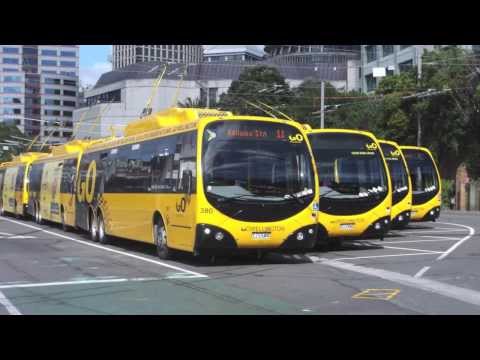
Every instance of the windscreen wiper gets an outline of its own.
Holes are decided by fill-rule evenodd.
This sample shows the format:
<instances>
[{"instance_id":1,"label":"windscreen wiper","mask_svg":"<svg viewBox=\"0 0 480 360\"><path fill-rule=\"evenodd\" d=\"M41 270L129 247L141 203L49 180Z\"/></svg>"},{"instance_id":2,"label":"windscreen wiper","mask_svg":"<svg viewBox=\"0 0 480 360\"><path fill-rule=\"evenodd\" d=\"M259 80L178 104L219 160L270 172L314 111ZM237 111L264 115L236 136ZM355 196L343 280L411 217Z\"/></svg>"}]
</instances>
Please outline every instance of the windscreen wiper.
<instances>
[{"instance_id":1,"label":"windscreen wiper","mask_svg":"<svg viewBox=\"0 0 480 360\"><path fill-rule=\"evenodd\" d=\"M245 197L250 197L254 195L248 194L239 194L234 196L229 197L225 197L220 195L215 195L219 198L216 198L217 202L225 203L234 200L241 199Z\"/></svg>"}]
</instances>

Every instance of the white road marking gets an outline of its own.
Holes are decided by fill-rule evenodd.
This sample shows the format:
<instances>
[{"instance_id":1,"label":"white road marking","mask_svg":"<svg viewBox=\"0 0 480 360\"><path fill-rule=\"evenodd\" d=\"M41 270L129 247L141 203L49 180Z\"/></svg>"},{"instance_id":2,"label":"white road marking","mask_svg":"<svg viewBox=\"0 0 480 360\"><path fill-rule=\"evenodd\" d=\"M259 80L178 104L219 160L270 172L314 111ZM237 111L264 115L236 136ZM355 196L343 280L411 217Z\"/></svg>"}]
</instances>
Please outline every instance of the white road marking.
<instances>
[{"instance_id":1,"label":"white road marking","mask_svg":"<svg viewBox=\"0 0 480 360\"><path fill-rule=\"evenodd\" d=\"M194 275L198 278L208 278L208 276L203 274L185 269L165 263L151 259L145 257L114 249L100 245L77 239L57 233L53 232L34 226L27 224L22 223L11 219L3 218L3 220L30 228L52 235L92 247L119 254L144 261L162 266L168 268L176 270Z\"/></svg>"},{"instance_id":2,"label":"white road marking","mask_svg":"<svg viewBox=\"0 0 480 360\"><path fill-rule=\"evenodd\" d=\"M429 279L417 278L403 274L379 269L366 267L338 261L330 260L320 262L318 263L324 265L372 276L429 292L437 294L471 304L478 306L480 306L480 292L474 290L463 288Z\"/></svg>"},{"instance_id":3,"label":"white road marking","mask_svg":"<svg viewBox=\"0 0 480 360\"><path fill-rule=\"evenodd\" d=\"M461 239L451 247L448 249L440 256L435 260L440 260L444 259L446 257L458 247L463 243L469 239L475 234L475 230L472 227L460 224L456 224L440 222L443 224L450 225L455 225L463 227L469 230L469 235L468 235Z\"/></svg>"},{"instance_id":4,"label":"white road marking","mask_svg":"<svg viewBox=\"0 0 480 360\"><path fill-rule=\"evenodd\" d=\"M404 234L416 234L418 235L426 233L434 233L457 232L463 232L466 230L460 229L454 229L450 230L435 230L417 231L409 231L394 233L399 235Z\"/></svg>"},{"instance_id":5,"label":"white road marking","mask_svg":"<svg viewBox=\"0 0 480 360\"><path fill-rule=\"evenodd\" d=\"M20 311L7 299L3 293L3 292L0 291L0 304L4 306L9 314L12 315L22 315Z\"/></svg>"},{"instance_id":6,"label":"white road marking","mask_svg":"<svg viewBox=\"0 0 480 360\"><path fill-rule=\"evenodd\" d=\"M426 266L424 267L414 275L414 278L420 278L423 274L430 269L430 266Z\"/></svg>"},{"instance_id":7,"label":"white road marking","mask_svg":"<svg viewBox=\"0 0 480 360\"><path fill-rule=\"evenodd\" d=\"M430 253L424 252L426 253L413 253L401 254L383 255L371 256L353 257L337 258L331 261L346 260L366 259L373 258L381 258L390 257L409 256L427 255L431 255L440 254L443 252L434 252Z\"/></svg>"},{"instance_id":8,"label":"white road marking","mask_svg":"<svg viewBox=\"0 0 480 360\"><path fill-rule=\"evenodd\" d=\"M404 250L420 252L428 253L432 253L437 254L435 253L440 253L442 252L428 250L420 249L409 248L399 247L388 246L384 246L384 248L391 249Z\"/></svg>"},{"instance_id":9,"label":"white road marking","mask_svg":"<svg viewBox=\"0 0 480 360\"><path fill-rule=\"evenodd\" d=\"M13 236L13 234L2 232L0 232L0 235L9 236Z\"/></svg>"},{"instance_id":10,"label":"white road marking","mask_svg":"<svg viewBox=\"0 0 480 360\"><path fill-rule=\"evenodd\" d=\"M442 239L458 241L462 239L460 238L449 237L437 236L432 236L424 235L419 237L426 238Z\"/></svg>"},{"instance_id":11,"label":"white road marking","mask_svg":"<svg viewBox=\"0 0 480 360\"><path fill-rule=\"evenodd\" d=\"M380 245L383 244L396 244L409 243L428 242L432 242L451 241L457 241L461 239L459 238L447 238L437 239L437 237L432 237L436 239L437 240L416 240L396 241L386 241L375 243Z\"/></svg>"},{"instance_id":12,"label":"white road marking","mask_svg":"<svg viewBox=\"0 0 480 360\"><path fill-rule=\"evenodd\" d=\"M129 279L125 278L119 278L113 279L98 279L82 280L68 281L56 282L34 283L15 284L7 285L1 285L0 289L26 288L45 287L55 286L76 285L92 284L111 283L133 282L148 281L157 280L161 280L161 278L133 278Z\"/></svg>"}]
</instances>

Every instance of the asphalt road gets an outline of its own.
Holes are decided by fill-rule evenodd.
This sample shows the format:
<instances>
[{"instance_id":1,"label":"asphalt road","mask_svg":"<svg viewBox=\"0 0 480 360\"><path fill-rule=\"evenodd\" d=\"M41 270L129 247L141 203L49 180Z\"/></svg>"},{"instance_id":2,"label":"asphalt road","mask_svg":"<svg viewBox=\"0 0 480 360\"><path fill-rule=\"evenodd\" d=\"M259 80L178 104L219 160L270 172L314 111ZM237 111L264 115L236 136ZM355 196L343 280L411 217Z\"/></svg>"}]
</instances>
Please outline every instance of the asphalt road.
<instances>
[{"instance_id":1,"label":"asphalt road","mask_svg":"<svg viewBox=\"0 0 480 360\"><path fill-rule=\"evenodd\" d=\"M214 264L201 263L189 255L183 255L175 261L164 261L157 259L153 246L117 239L113 245L103 246L87 240L86 236L78 233L65 233L55 226L42 226L8 217L0 217L0 314L306 314L480 314L480 215L444 212L437 223L416 223L401 231L394 231L382 242L378 240L360 240L344 242L339 249L310 253L306 256L272 254L259 261L253 258L243 256L220 260Z\"/></svg>"}]
</instances>

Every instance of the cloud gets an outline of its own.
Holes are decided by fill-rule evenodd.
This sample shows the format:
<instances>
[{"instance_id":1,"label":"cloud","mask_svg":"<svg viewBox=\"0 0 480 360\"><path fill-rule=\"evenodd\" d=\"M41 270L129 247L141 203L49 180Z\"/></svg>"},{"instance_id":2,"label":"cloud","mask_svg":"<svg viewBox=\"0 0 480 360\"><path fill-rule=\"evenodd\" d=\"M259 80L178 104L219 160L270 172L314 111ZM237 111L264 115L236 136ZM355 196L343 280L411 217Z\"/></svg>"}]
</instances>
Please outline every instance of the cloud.
<instances>
[{"instance_id":1,"label":"cloud","mask_svg":"<svg viewBox=\"0 0 480 360\"><path fill-rule=\"evenodd\" d=\"M83 86L94 86L97 81L102 74L112 70L112 64L109 62L97 62L90 66L82 67L80 69L80 80Z\"/></svg>"}]
</instances>

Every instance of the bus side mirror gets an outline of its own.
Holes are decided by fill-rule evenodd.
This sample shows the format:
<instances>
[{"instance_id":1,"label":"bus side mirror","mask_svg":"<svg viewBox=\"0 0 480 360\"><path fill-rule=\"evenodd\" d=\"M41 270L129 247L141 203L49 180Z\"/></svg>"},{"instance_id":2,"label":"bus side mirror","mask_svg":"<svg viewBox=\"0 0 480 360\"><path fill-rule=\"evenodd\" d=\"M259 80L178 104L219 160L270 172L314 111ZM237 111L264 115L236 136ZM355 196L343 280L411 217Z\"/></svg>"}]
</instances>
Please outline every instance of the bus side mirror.
<instances>
[{"instance_id":1,"label":"bus side mirror","mask_svg":"<svg viewBox=\"0 0 480 360\"><path fill-rule=\"evenodd\" d=\"M189 196L192 192L193 186L193 178L192 171L190 170L183 170L182 175L182 188Z\"/></svg>"}]
</instances>

